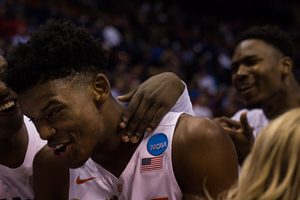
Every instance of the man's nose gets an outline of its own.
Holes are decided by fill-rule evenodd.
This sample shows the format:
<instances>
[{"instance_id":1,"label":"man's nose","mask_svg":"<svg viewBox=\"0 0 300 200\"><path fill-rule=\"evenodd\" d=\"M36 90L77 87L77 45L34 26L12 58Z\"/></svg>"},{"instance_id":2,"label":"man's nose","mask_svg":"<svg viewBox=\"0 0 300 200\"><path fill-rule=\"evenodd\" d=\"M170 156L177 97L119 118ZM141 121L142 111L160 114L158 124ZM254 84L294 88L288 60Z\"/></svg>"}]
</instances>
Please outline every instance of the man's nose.
<instances>
[{"instance_id":1,"label":"man's nose","mask_svg":"<svg viewBox=\"0 0 300 200\"><path fill-rule=\"evenodd\" d=\"M40 134L40 138L43 140L47 140L53 135L56 133L56 129L50 126L46 123L39 123L39 125L36 125L36 128L39 134Z\"/></svg>"},{"instance_id":2,"label":"man's nose","mask_svg":"<svg viewBox=\"0 0 300 200\"><path fill-rule=\"evenodd\" d=\"M241 64L238 69L236 73L238 76L244 76L248 74L249 73L248 70L247 66L246 66L242 64Z\"/></svg>"}]
</instances>

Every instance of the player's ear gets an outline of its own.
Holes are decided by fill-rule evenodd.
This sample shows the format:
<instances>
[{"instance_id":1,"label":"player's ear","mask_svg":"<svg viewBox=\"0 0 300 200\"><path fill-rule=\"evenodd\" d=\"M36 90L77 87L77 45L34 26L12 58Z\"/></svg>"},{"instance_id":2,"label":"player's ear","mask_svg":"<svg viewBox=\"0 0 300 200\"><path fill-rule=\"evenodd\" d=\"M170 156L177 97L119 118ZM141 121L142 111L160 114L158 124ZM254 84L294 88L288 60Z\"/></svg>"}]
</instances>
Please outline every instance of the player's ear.
<instances>
[{"instance_id":1,"label":"player's ear","mask_svg":"<svg viewBox=\"0 0 300 200\"><path fill-rule=\"evenodd\" d=\"M109 98L110 92L110 84L107 78L104 74L100 73L98 74L97 74L93 81L93 89L94 97L97 102L98 103L103 104L101 103L107 102L105 101Z\"/></svg>"},{"instance_id":2,"label":"player's ear","mask_svg":"<svg viewBox=\"0 0 300 200\"><path fill-rule=\"evenodd\" d=\"M286 75L292 72L294 62L293 61L290 57L287 56L285 57L281 60L281 73L284 75Z\"/></svg>"}]
</instances>

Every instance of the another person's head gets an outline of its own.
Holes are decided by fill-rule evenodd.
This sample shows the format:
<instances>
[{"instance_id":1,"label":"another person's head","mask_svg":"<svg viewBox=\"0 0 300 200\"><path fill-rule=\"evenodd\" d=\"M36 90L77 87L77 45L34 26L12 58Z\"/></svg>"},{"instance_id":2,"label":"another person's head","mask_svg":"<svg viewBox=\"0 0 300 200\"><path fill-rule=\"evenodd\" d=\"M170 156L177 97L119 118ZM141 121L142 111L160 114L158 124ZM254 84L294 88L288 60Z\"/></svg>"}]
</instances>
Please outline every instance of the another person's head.
<instances>
[{"instance_id":1,"label":"another person's head","mask_svg":"<svg viewBox=\"0 0 300 200\"><path fill-rule=\"evenodd\" d=\"M103 48L100 40L95 38L85 29L81 27L76 27L74 23L68 22L62 23L57 20L48 20L45 24L40 26L39 29L32 33L31 38L25 43L20 43L12 49L7 59L8 63L6 81L9 86L19 94L20 102L23 111L34 123L42 139L48 140L48 145L53 148L57 158L65 160L69 167L78 167L85 163L92 153L100 138L103 137L103 116L107 111L102 105L111 97L110 92L110 86L108 81L104 74L108 56L107 52Z\"/></svg>"},{"instance_id":2,"label":"another person's head","mask_svg":"<svg viewBox=\"0 0 300 200\"><path fill-rule=\"evenodd\" d=\"M5 83L0 80L0 139L5 139L11 138L16 134L18 133L23 125L23 115L21 109L19 108L17 98L18 100L18 95L7 87ZM0 55L0 78L5 75L4 74L4 68L7 64L4 58Z\"/></svg>"},{"instance_id":3,"label":"another person's head","mask_svg":"<svg viewBox=\"0 0 300 200\"><path fill-rule=\"evenodd\" d=\"M277 95L280 90L285 89L282 86L286 80L293 76L292 72L294 52L293 42L287 33L274 26L263 26L251 28L239 34L236 39L236 44L231 66L232 72L232 84L236 87L237 91L242 97L246 107L254 107L258 108L267 103L272 98Z\"/></svg>"},{"instance_id":4,"label":"another person's head","mask_svg":"<svg viewBox=\"0 0 300 200\"><path fill-rule=\"evenodd\" d=\"M300 137L300 109L298 108L287 112L277 118L272 122L260 133L251 153L244 163L242 171L237 188L229 193L230 194L228 199L236 199L240 200L253 199L283 200L300 199Z\"/></svg>"}]
</instances>

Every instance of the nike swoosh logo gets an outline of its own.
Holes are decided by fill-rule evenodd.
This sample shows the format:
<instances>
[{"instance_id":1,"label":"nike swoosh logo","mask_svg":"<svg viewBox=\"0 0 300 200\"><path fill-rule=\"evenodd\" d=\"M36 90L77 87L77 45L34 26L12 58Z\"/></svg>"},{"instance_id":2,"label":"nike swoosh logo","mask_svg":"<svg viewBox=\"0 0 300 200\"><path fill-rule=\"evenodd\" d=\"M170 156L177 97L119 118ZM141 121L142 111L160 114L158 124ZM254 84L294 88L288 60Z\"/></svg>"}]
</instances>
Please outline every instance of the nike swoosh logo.
<instances>
[{"instance_id":1,"label":"nike swoosh logo","mask_svg":"<svg viewBox=\"0 0 300 200\"><path fill-rule=\"evenodd\" d=\"M85 179L80 179L80 175L79 175L76 180L77 185L78 184L82 184L95 178L96 178L98 177L93 177Z\"/></svg>"}]
</instances>

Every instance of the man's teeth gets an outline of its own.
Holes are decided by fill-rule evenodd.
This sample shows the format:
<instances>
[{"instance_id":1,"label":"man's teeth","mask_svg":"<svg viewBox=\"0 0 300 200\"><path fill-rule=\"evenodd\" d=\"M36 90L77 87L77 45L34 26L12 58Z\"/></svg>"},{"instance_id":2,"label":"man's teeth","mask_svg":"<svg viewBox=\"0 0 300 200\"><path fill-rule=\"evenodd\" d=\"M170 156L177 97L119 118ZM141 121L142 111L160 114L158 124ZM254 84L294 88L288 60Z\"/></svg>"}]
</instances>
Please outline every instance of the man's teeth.
<instances>
[{"instance_id":1,"label":"man's teeth","mask_svg":"<svg viewBox=\"0 0 300 200\"><path fill-rule=\"evenodd\" d=\"M13 107L11 106L15 106L15 102L12 100L8 102L1 106L0 107L0 112L4 110Z\"/></svg>"},{"instance_id":2,"label":"man's teeth","mask_svg":"<svg viewBox=\"0 0 300 200\"><path fill-rule=\"evenodd\" d=\"M246 86L242 86L238 89L242 90L245 90L250 88L252 86L247 85Z\"/></svg>"},{"instance_id":3,"label":"man's teeth","mask_svg":"<svg viewBox=\"0 0 300 200\"><path fill-rule=\"evenodd\" d=\"M54 150L57 150L64 146L65 145L61 144L56 146L55 145Z\"/></svg>"}]
</instances>

